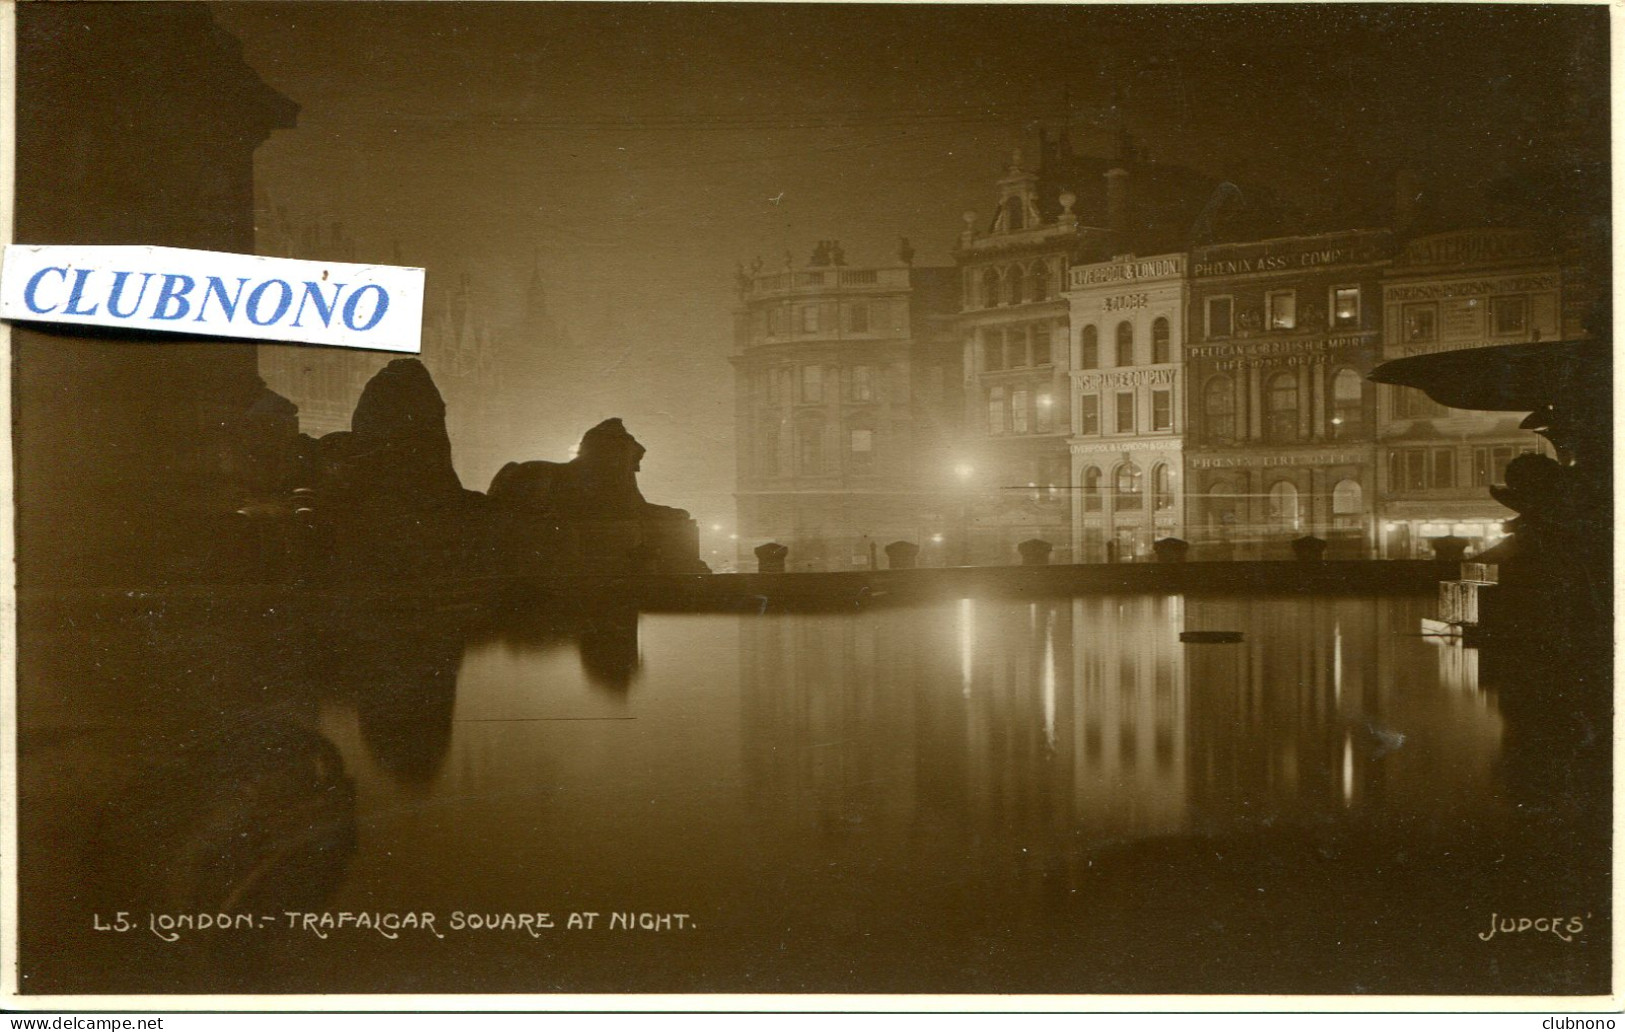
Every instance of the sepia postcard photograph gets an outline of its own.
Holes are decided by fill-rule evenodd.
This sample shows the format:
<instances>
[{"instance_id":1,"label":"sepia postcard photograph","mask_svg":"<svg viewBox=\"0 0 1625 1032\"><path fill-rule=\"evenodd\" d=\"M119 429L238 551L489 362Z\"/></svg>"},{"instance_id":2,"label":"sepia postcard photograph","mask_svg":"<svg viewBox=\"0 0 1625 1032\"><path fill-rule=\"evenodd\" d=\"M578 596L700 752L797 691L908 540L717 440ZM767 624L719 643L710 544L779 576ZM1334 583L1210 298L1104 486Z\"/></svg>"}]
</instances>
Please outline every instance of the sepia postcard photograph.
<instances>
[{"instance_id":1,"label":"sepia postcard photograph","mask_svg":"<svg viewBox=\"0 0 1625 1032\"><path fill-rule=\"evenodd\" d=\"M374 1000L670 996L954 1000L1301 997L1352 1009L1400 999L1612 1009L1614 774L1611 18L1606 4L1071 4L118 2L8 4L10 233L0 274L10 403L8 671L4 1007L149 998L226 1009L338 994Z\"/></svg>"}]
</instances>

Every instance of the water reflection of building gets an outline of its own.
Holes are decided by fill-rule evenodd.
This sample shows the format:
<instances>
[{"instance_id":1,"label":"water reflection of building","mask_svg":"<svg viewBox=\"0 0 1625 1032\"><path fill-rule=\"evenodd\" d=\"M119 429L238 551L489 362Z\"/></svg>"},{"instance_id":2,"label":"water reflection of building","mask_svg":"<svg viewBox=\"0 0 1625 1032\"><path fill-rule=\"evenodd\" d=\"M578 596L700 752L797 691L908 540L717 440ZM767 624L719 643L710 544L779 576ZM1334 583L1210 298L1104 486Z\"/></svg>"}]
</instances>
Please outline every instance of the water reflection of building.
<instances>
[{"instance_id":1,"label":"water reflection of building","mask_svg":"<svg viewBox=\"0 0 1625 1032\"><path fill-rule=\"evenodd\" d=\"M1201 555L1246 558L1289 556L1287 543L1306 534L1328 540L1331 556L1356 557L1371 554L1376 489L1373 461L1374 407L1365 376L1381 358L1380 274L1392 247L1387 231L1350 231L1202 248L1192 251L1189 365L1191 427L1187 447L1188 530Z\"/></svg>"},{"instance_id":2,"label":"water reflection of building","mask_svg":"<svg viewBox=\"0 0 1625 1032\"><path fill-rule=\"evenodd\" d=\"M740 562L751 563L753 547L772 540L789 547L789 569L848 570L884 560L878 552L895 539L925 545L946 519L939 475L943 450L958 422L958 356L942 324L953 309L954 281L951 270L912 268L906 241L899 265L848 267L838 242L820 243L807 267L774 273L741 274L735 356Z\"/></svg>"},{"instance_id":3,"label":"water reflection of building","mask_svg":"<svg viewBox=\"0 0 1625 1032\"><path fill-rule=\"evenodd\" d=\"M925 829L977 854L977 844L1014 839L1071 851L1078 841L1213 831L1280 819L1316 821L1352 809L1436 813L1491 795L1501 724L1493 699L1478 689L1472 667L1409 634L1424 600L1351 598L1189 599L1177 596L1100 596L1029 602L966 599L926 609L877 610L854 616L744 618L740 626L741 744L750 791L786 834L881 834L875 829ZM1188 628L1242 630L1241 645L1183 645L1178 634Z\"/></svg>"},{"instance_id":4,"label":"water reflection of building","mask_svg":"<svg viewBox=\"0 0 1625 1032\"><path fill-rule=\"evenodd\" d=\"M1565 320L1562 269L1548 240L1514 229L1479 229L1418 237L1406 245L1384 275L1385 358L1524 342L1572 339L1584 334L1574 311ZM1438 405L1417 389L1389 385L1381 389L1379 404L1382 554L1393 559L1429 555L1431 538L1452 535L1469 539L1475 550L1502 537L1501 523L1513 514L1489 497L1488 486L1503 482L1506 465L1516 455L1541 450L1540 438L1518 427L1523 414L1456 410Z\"/></svg>"},{"instance_id":5,"label":"water reflection of building","mask_svg":"<svg viewBox=\"0 0 1625 1032\"><path fill-rule=\"evenodd\" d=\"M1184 822L1186 732L1184 682L1177 636L1179 601L1168 597L1007 603L966 600L929 610L874 611L858 617L748 619L741 626L742 743L750 785L758 798L791 801L778 818L827 833L911 826L992 844L1017 826L1060 841L1076 834L1166 833Z\"/></svg>"}]
</instances>

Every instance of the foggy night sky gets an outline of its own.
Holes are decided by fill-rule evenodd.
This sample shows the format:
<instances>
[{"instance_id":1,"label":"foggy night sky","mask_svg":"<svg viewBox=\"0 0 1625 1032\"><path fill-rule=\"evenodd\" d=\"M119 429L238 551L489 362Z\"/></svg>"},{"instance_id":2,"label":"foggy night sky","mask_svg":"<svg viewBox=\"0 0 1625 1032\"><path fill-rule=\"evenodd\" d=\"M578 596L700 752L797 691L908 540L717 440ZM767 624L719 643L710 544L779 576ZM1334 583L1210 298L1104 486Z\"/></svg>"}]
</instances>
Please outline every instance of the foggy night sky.
<instances>
[{"instance_id":1,"label":"foggy night sky","mask_svg":"<svg viewBox=\"0 0 1625 1032\"><path fill-rule=\"evenodd\" d=\"M702 525L733 522L732 320L735 263L760 255L772 271L790 251L799 267L819 239L840 238L853 265L893 263L900 235L910 237L918 265L949 265L964 210L991 215L995 182L1016 146L1036 158L1036 125L1070 122L1076 149L1108 154L1113 83L1127 124L1151 158L1266 187L1306 212L1337 212L1343 226L1380 225L1390 208L1393 172L1405 162L1464 188L1553 155L1578 125L1606 124L1606 73L1574 58L1585 38L1606 58L1605 7L1031 7L495 4L212 4L264 80L301 105L297 130L277 132L257 153L256 182L298 219L342 223L365 261L390 261L397 240L405 263L427 267L430 294L473 272L498 325L511 319L537 255L552 314L571 337L570 353L548 356L559 381L535 400L535 432L511 445L515 459L562 459L589 425L619 415L649 450L639 482L650 501L690 508Z\"/></svg>"}]
</instances>

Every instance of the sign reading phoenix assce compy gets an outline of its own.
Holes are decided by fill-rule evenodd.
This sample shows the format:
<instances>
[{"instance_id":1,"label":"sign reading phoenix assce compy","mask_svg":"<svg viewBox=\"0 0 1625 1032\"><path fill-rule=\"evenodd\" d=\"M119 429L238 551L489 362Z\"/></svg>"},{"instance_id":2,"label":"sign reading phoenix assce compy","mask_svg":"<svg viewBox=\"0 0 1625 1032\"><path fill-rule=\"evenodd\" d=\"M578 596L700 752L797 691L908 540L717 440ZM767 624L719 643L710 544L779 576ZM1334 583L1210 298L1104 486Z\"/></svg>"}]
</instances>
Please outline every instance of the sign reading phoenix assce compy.
<instances>
[{"instance_id":1,"label":"sign reading phoenix assce compy","mask_svg":"<svg viewBox=\"0 0 1625 1032\"><path fill-rule=\"evenodd\" d=\"M7 245L0 269L0 318L67 324L79 324L251 340L318 344L420 354L424 269L323 262L162 247L129 246L25 245Z\"/></svg>"}]
</instances>

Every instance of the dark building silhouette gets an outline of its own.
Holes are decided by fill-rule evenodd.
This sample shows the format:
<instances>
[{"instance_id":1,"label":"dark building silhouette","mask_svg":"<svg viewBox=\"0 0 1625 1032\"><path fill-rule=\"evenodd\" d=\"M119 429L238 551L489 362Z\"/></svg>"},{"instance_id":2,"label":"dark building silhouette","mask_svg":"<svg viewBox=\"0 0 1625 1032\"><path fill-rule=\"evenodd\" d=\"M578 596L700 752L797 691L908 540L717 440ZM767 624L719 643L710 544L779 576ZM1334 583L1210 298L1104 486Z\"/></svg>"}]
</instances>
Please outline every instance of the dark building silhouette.
<instances>
[{"instance_id":1,"label":"dark building silhouette","mask_svg":"<svg viewBox=\"0 0 1625 1032\"><path fill-rule=\"evenodd\" d=\"M92 18L76 5L28 5L17 10L16 239L22 243L164 245L248 253L253 251L253 152L273 131L294 126L297 105L271 89L243 62L238 42L218 28L202 5L98 4ZM242 504L248 492L238 430L267 392L256 374L254 347L242 344L90 338L19 326L13 336L15 484L19 588L24 592L63 583L142 584L206 576L200 557L209 520Z\"/></svg>"}]
</instances>

